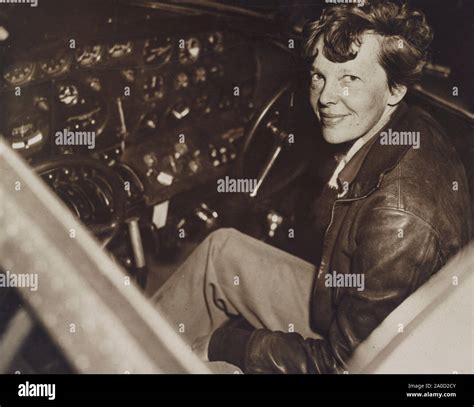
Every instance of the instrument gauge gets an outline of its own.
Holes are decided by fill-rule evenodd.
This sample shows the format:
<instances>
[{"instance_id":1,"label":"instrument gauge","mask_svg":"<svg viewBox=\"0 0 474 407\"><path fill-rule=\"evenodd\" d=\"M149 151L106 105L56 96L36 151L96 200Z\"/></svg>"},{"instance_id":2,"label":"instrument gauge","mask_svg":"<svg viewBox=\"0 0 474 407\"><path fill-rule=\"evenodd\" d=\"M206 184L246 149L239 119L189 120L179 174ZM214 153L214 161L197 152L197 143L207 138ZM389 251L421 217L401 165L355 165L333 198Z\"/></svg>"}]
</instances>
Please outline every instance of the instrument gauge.
<instances>
[{"instance_id":1,"label":"instrument gauge","mask_svg":"<svg viewBox=\"0 0 474 407\"><path fill-rule=\"evenodd\" d=\"M201 44L198 38L192 37L184 41L184 47L180 49L179 56L179 60L181 64L185 65L189 65L197 61L201 53Z\"/></svg>"},{"instance_id":2,"label":"instrument gauge","mask_svg":"<svg viewBox=\"0 0 474 407\"><path fill-rule=\"evenodd\" d=\"M57 102L55 112L55 120L58 130L78 131L93 132L96 137L100 136L105 128L108 118L108 106L106 101L103 96L91 87L79 81L65 81L62 83L56 83L56 89L55 93Z\"/></svg>"},{"instance_id":3,"label":"instrument gauge","mask_svg":"<svg viewBox=\"0 0 474 407\"><path fill-rule=\"evenodd\" d=\"M77 105L79 101L79 92L76 86L72 85L61 85L59 89L58 96L59 101L65 105L69 106L73 105Z\"/></svg>"},{"instance_id":4,"label":"instrument gauge","mask_svg":"<svg viewBox=\"0 0 474 407\"><path fill-rule=\"evenodd\" d=\"M95 45L93 46L87 46L78 48L76 52L76 60L78 64L84 67L92 66L96 64L101 61L103 49L100 45Z\"/></svg>"},{"instance_id":5,"label":"instrument gauge","mask_svg":"<svg viewBox=\"0 0 474 407\"><path fill-rule=\"evenodd\" d=\"M71 62L71 55L64 51L55 55L54 57L40 61L39 65L42 71L48 75L53 76L58 76L69 70Z\"/></svg>"},{"instance_id":6,"label":"instrument gauge","mask_svg":"<svg viewBox=\"0 0 474 407\"><path fill-rule=\"evenodd\" d=\"M166 63L171 59L172 49L171 38L167 38L166 40L160 40L155 38L146 41L144 46L143 53L144 60L146 64L151 64L157 66L162 65Z\"/></svg>"},{"instance_id":7,"label":"instrument gauge","mask_svg":"<svg viewBox=\"0 0 474 407\"><path fill-rule=\"evenodd\" d=\"M19 151L23 154L28 155L42 148L48 138L49 130L48 118L43 114L23 114L20 116L15 118L8 126L7 137L13 150Z\"/></svg>"},{"instance_id":8,"label":"instrument gauge","mask_svg":"<svg viewBox=\"0 0 474 407\"><path fill-rule=\"evenodd\" d=\"M123 43L116 43L111 46L108 47L108 54L113 58L121 58L132 53L132 43L130 42L127 42Z\"/></svg>"},{"instance_id":9,"label":"instrument gauge","mask_svg":"<svg viewBox=\"0 0 474 407\"><path fill-rule=\"evenodd\" d=\"M4 76L5 81L6 81L11 85L17 86L22 85L30 81L34 74L36 65L33 63L15 63L6 69Z\"/></svg>"}]
</instances>

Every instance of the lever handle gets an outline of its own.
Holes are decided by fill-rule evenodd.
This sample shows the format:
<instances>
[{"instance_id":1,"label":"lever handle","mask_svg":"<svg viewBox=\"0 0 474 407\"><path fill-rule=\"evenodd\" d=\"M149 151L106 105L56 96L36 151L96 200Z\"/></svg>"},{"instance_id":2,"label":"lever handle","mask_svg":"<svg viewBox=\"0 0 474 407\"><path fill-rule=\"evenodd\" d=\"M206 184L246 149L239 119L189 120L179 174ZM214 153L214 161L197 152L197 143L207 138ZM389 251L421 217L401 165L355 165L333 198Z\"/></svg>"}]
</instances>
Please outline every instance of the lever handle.
<instances>
[{"instance_id":1,"label":"lever handle","mask_svg":"<svg viewBox=\"0 0 474 407\"><path fill-rule=\"evenodd\" d=\"M250 194L250 197L254 197L257 195L258 191L274 164L276 160L280 154L283 146L279 145L273 150L271 157L270 158L261 172L258 178L257 184Z\"/></svg>"}]
</instances>

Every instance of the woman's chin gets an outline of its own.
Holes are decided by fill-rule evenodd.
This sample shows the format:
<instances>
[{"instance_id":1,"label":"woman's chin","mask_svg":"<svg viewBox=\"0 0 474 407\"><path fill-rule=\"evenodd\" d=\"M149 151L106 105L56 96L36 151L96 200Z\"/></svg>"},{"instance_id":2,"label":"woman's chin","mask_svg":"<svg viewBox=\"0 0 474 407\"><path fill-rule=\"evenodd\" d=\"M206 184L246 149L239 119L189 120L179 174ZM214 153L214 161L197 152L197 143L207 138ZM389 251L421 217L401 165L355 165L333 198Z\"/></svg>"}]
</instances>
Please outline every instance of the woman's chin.
<instances>
[{"instance_id":1,"label":"woman's chin","mask_svg":"<svg viewBox=\"0 0 474 407\"><path fill-rule=\"evenodd\" d=\"M338 131L334 131L333 129L328 130L323 128L322 133L324 139L327 143L332 144L339 144L344 143L350 140L350 138L347 138L347 132L346 134L342 134Z\"/></svg>"}]
</instances>

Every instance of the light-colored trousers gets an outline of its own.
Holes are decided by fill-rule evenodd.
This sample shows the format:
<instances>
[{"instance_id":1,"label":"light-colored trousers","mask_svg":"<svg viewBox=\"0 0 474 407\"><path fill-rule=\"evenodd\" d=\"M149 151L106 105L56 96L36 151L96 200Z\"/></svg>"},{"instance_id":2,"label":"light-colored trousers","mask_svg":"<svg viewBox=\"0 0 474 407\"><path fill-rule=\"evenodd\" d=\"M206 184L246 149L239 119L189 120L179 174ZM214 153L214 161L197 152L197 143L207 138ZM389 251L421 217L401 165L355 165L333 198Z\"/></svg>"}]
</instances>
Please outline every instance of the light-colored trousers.
<instances>
[{"instance_id":1,"label":"light-colored trousers","mask_svg":"<svg viewBox=\"0 0 474 407\"><path fill-rule=\"evenodd\" d=\"M233 229L219 229L211 234L195 249L178 269L153 296L152 300L160 312L191 347L195 340L211 334L232 316L243 316L254 328L265 328L273 331L298 332L304 337L319 338L319 335L311 330L309 319L310 301L316 270L315 266L301 259Z\"/></svg>"}]
</instances>

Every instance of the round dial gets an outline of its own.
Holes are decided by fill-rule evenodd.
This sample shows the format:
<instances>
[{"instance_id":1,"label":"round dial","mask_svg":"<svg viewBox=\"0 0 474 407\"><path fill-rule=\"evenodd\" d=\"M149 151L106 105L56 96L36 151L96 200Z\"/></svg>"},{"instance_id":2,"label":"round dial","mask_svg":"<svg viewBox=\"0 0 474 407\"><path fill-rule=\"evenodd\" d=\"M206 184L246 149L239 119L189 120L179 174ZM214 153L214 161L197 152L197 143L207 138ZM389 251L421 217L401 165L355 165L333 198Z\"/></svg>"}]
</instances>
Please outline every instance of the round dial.
<instances>
[{"instance_id":1,"label":"round dial","mask_svg":"<svg viewBox=\"0 0 474 407\"><path fill-rule=\"evenodd\" d=\"M120 58L125 56L131 53L132 51L132 44L131 42L127 42L125 43L118 43L111 45L113 46L108 47L108 54L113 58Z\"/></svg>"},{"instance_id":2,"label":"round dial","mask_svg":"<svg viewBox=\"0 0 474 407\"><path fill-rule=\"evenodd\" d=\"M24 84L31 80L34 74L35 70L35 63L16 63L6 69L6 71L4 75L4 79L10 84L15 86Z\"/></svg>"},{"instance_id":3,"label":"round dial","mask_svg":"<svg viewBox=\"0 0 474 407\"><path fill-rule=\"evenodd\" d=\"M99 45L95 45L93 46L87 46L78 48L76 52L76 60L78 64L85 67L94 65L98 63L101 59L102 55L102 47Z\"/></svg>"},{"instance_id":4,"label":"round dial","mask_svg":"<svg viewBox=\"0 0 474 407\"><path fill-rule=\"evenodd\" d=\"M76 86L72 85L62 85L59 89L58 97L60 102L68 106L75 105L78 103L79 99L79 92Z\"/></svg>"},{"instance_id":5,"label":"round dial","mask_svg":"<svg viewBox=\"0 0 474 407\"><path fill-rule=\"evenodd\" d=\"M13 149L22 151L22 153L33 152L41 148L45 143L48 136L49 130L48 118L44 114L35 113L31 114L28 114L17 117L9 124L8 128L7 137Z\"/></svg>"},{"instance_id":6,"label":"round dial","mask_svg":"<svg viewBox=\"0 0 474 407\"><path fill-rule=\"evenodd\" d=\"M53 57L42 61L39 64L42 71L47 74L51 76L57 76L67 71L70 67L71 57L68 53L64 52L60 52Z\"/></svg>"},{"instance_id":7,"label":"round dial","mask_svg":"<svg viewBox=\"0 0 474 407\"><path fill-rule=\"evenodd\" d=\"M56 84L56 96L59 103L57 103L55 113L58 130L63 130L84 132L94 132L96 138L103 133L108 117L108 110L106 101L98 92L80 82L74 82L69 81Z\"/></svg>"},{"instance_id":8,"label":"round dial","mask_svg":"<svg viewBox=\"0 0 474 407\"><path fill-rule=\"evenodd\" d=\"M200 55L201 51L201 45L199 40L195 37L191 37L184 42L183 48L180 48L179 56L179 60L182 64L187 65L191 64L197 61Z\"/></svg>"},{"instance_id":9,"label":"round dial","mask_svg":"<svg viewBox=\"0 0 474 407\"><path fill-rule=\"evenodd\" d=\"M159 66L164 64L168 62L171 58L172 50L171 39L161 40L155 38L146 41L144 46L143 55L145 63Z\"/></svg>"}]
</instances>

